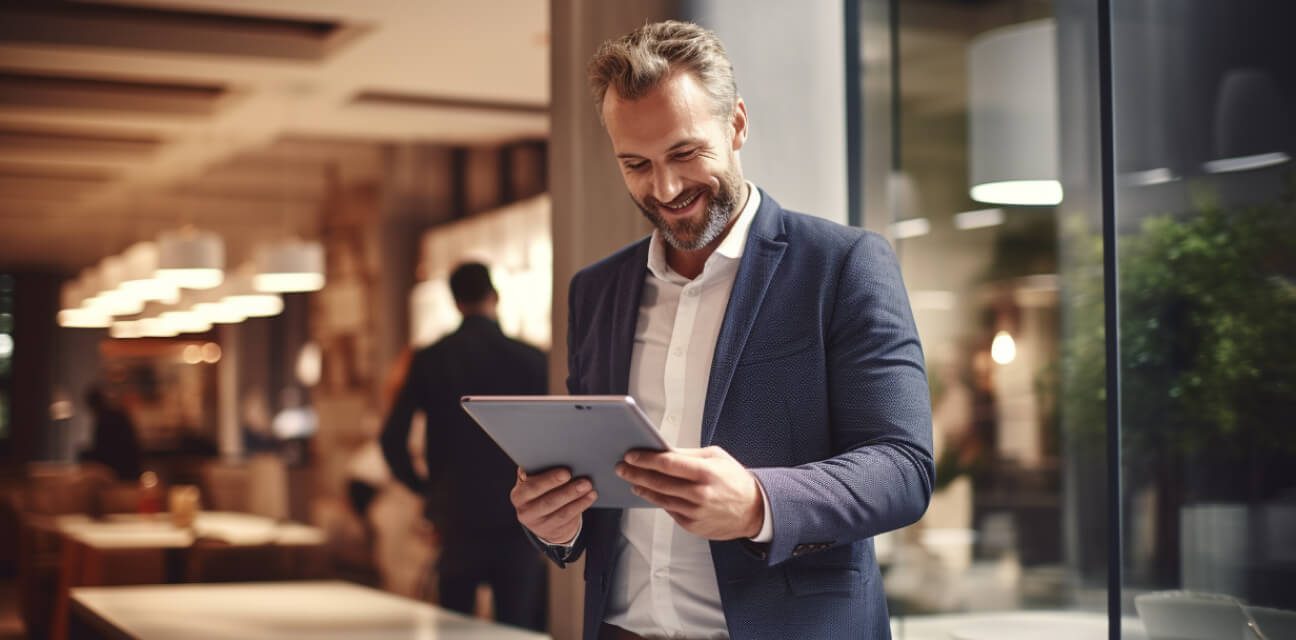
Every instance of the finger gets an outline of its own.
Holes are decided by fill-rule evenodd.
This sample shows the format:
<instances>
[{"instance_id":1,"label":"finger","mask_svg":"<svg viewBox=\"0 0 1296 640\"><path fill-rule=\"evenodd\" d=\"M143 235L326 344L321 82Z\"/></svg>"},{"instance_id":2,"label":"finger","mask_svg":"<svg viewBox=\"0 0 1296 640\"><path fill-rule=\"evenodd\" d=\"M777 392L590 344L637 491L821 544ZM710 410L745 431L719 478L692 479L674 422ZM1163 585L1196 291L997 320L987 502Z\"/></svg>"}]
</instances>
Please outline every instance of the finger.
<instances>
[{"instance_id":1,"label":"finger","mask_svg":"<svg viewBox=\"0 0 1296 640\"><path fill-rule=\"evenodd\" d=\"M581 478L565 484L547 493L521 505L517 509L520 517L524 517L533 522L540 521L592 491L592 483L587 479Z\"/></svg>"},{"instance_id":2,"label":"finger","mask_svg":"<svg viewBox=\"0 0 1296 640\"><path fill-rule=\"evenodd\" d=\"M645 452L639 451L626 454L625 462L635 466L652 470L668 475L695 481L703 480L708 474L709 470L706 463L695 454L671 451L667 452Z\"/></svg>"},{"instance_id":3,"label":"finger","mask_svg":"<svg viewBox=\"0 0 1296 640\"><path fill-rule=\"evenodd\" d=\"M571 477L570 471L566 469L554 469L538 474L527 474L519 469L521 475L510 495L513 505L517 507L532 501L569 481Z\"/></svg>"},{"instance_id":4,"label":"finger","mask_svg":"<svg viewBox=\"0 0 1296 640\"><path fill-rule=\"evenodd\" d=\"M591 491L573 502L569 503L550 514L540 521L539 526L549 529L558 530L565 529L576 521L597 499L597 491Z\"/></svg>"},{"instance_id":5,"label":"finger","mask_svg":"<svg viewBox=\"0 0 1296 640\"><path fill-rule=\"evenodd\" d=\"M628 482L633 486L646 488L661 493L696 502L698 483L657 472L622 463L617 465L616 470L617 475Z\"/></svg>"},{"instance_id":6,"label":"finger","mask_svg":"<svg viewBox=\"0 0 1296 640\"><path fill-rule=\"evenodd\" d=\"M639 486L634 486L631 491L636 495L646 500L655 506L661 507L669 512L676 512L684 514L693 514L698 506L682 498Z\"/></svg>"}]
</instances>

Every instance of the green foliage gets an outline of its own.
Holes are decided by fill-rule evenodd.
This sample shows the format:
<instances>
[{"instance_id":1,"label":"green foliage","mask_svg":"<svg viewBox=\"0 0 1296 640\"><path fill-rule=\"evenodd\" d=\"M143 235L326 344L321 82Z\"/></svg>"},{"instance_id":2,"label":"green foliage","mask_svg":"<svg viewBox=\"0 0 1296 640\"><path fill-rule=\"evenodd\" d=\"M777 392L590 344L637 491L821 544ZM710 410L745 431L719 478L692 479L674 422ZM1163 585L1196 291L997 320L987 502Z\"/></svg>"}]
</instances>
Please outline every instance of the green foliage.
<instances>
[{"instance_id":1,"label":"green foliage","mask_svg":"<svg viewBox=\"0 0 1296 640\"><path fill-rule=\"evenodd\" d=\"M1145 219L1138 234L1120 238L1121 331L1123 424L1128 451L1135 454L1169 448L1192 454L1210 448L1222 453L1242 454L1253 446L1296 452L1296 286L1296 198L1290 193L1266 204L1225 209L1205 200L1186 216L1162 215ZM1067 425L1083 440L1091 440L1105 423L1103 308L1101 273L1101 241L1080 229L1067 227L1077 257L1069 277L1071 322L1065 347Z\"/></svg>"}]
</instances>

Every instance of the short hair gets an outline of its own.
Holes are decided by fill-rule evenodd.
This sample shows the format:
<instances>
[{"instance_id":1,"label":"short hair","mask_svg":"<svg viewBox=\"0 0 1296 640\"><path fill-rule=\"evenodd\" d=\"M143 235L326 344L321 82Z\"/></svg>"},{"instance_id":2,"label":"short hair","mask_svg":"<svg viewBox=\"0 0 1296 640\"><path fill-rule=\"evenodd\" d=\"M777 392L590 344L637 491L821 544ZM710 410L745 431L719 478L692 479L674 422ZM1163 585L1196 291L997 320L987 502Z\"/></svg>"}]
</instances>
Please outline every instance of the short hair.
<instances>
[{"instance_id":1,"label":"short hair","mask_svg":"<svg viewBox=\"0 0 1296 640\"><path fill-rule=\"evenodd\" d=\"M457 266L450 275L449 282L455 302L459 304L472 304L477 303L497 294L491 281L488 266L478 262L465 262Z\"/></svg>"},{"instance_id":2,"label":"short hair","mask_svg":"<svg viewBox=\"0 0 1296 640\"><path fill-rule=\"evenodd\" d=\"M718 36L712 31L690 22L669 20L644 25L621 37L605 41L597 50L588 66L589 80L597 111L601 121L603 103L609 88L613 88L622 99L635 100L647 94L675 72L681 70L693 73L713 100L717 117L726 118L732 115L738 94L731 63Z\"/></svg>"}]
</instances>

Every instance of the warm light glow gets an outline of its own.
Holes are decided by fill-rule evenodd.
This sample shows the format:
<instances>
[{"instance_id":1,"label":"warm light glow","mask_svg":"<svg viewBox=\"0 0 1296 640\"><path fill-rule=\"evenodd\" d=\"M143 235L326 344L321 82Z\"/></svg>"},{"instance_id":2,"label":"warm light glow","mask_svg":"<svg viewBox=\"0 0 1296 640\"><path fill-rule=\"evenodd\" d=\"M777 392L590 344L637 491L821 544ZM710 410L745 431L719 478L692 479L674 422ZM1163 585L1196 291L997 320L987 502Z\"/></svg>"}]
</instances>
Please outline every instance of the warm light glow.
<instances>
[{"instance_id":1,"label":"warm light glow","mask_svg":"<svg viewBox=\"0 0 1296 640\"><path fill-rule=\"evenodd\" d=\"M954 214L954 226L961 230L967 230L997 226L1003 224L1005 220L1005 211L999 208L968 211Z\"/></svg>"},{"instance_id":2,"label":"warm light glow","mask_svg":"<svg viewBox=\"0 0 1296 640\"><path fill-rule=\"evenodd\" d=\"M992 342L991 349L991 357L997 364L1004 365L1012 363L1015 359L1017 351L1013 337L1006 331L999 331L995 336Z\"/></svg>"},{"instance_id":3,"label":"warm light glow","mask_svg":"<svg viewBox=\"0 0 1296 640\"><path fill-rule=\"evenodd\" d=\"M137 325L141 337L173 337L179 335L179 331L170 326L169 324L160 318L145 318L138 321Z\"/></svg>"},{"instance_id":4,"label":"warm light glow","mask_svg":"<svg viewBox=\"0 0 1296 640\"><path fill-rule=\"evenodd\" d=\"M215 324L235 324L246 320L246 315L241 313L232 305L219 302L203 302L194 304L193 311L209 322Z\"/></svg>"},{"instance_id":5,"label":"warm light glow","mask_svg":"<svg viewBox=\"0 0 1296 640\"><path fill-rule=\"evenodd\" d=\"M138 321L123 320L113 322L109 330L110 337L118 339L130 339L142 337Z\"/></svg>"},{"instance_id":6,"label":"warm light glow","mask_svg":"<svg viewBox=\"0 0 1296 640\"><path fill-rule=\"evenodd\" d=\"M322 353L318 344L312 341L302 346L298 356L295 369L298 381L307 387L312 387L319 383L322 371Z\"/></svg>"},{"instance_id":7,"label":"warm light glow","mask_svg":"<svg viewBox=\"0 0 1296 640\"><path fill-rule=\"evenodd\" d=\"M893 237L897 239L903 239L917 237L925 235L930 232L930 222L925 218L913 218L896 222L891 225L891 232Z\"/></svg>"},{"instance_id":8,"label":"warm light glow","mask_svg":"<svg viewBox=\"0 0 1296 640\"><path fill-rule=\"evenodd\" d=\"M176 268L174 269L159 269L156 273L157 277L178 287L193 289L210 289L218 286L223 282L224 276L223 271L219 269L201 268Z\"/></svg>"},{"instance_id":9,"label":"warm light glow","mask_svg":"<svg viewBox=\"0 0 1296 640\"><path fill-rule=\"evenodd\" d=\"M178 311L174 310L162 313L160 319L168 326L179 333L196 333L205 332L211 329L211 323L195 312L189 311Z\"/></svg>"},{"instance_id":10,"label":"warm light glow","mask_svg":"<svg viewBox=\"0 0 1296 640\"><path fill-rule=\"evenodd\" d=\"M171 282L154 278L148 278L123 282L118 290L123 293L145 302L156 301L166 304L174 304L178 301L180 294L179 286Z\"/></svg>"},{"instance_id":11,"label":"warm light glow","mask_svg":"<svg viewBox=\"0 0 1296 640\"><path fill-rule=\"evenodd\" d=\"M112 316L133 315L141 312L144 307L144 302L136 297L114 290L101 292L83 302L83 308L92 309L101 313Z\"/></svg>"},{"instance_id":12,"label":"warm light glow","mask_svg":"<svg viewBox=\"0 0 1296 640\"><path fill-rule=\"evenodd\" d=\"M14 344L12 337L6 333L0 333L0 359L12 357Z\"/></svg>"},{"instance_id":13,"label":"warm light glow","mask_svg":"<svg viewBox=\"0 0 1296 640\"><path fill-rule=\"evenodd\" d=\"M65 309L58 312L57 319L59 326L67 328L107 328L113 323L110 315L97 309L89 308L78 308L76 309Z\"/></svg>"},{"instance_id":14,"label":"warm light glow","mask_svg":"<svg viewBox=\"0 0 1296 640\"><path fill-rule=\"evenodd\" d=\"M220 348L216 343L208 342L201 347L201 358L203 362L210 363L215 363L219 361L222 355L222 352Z\"/></svg>"},{"instance_id":15,"label":"warm light glow","mask_svg":"<svg viewBox=\"0 0 1296 640\"><path fill-rule=\"evenodd\" d=\"M184 363L193 365L202 362L202 350L200 346L193 344L189 344L184 347L182 356Z\"/></svg>"},{"instance_id":16,"label":"warm light glow","mask_svg":"<svg viewBox=\"0 0 1296 640\"><path fill-rule=\"evenodd\" d=\"M321 290L326 282L323 274L313 273L274 273L272 274L258 274L253 277L253 286L257 291L268 292L308 292Z\"/></svg>"},{"instance_id":17,"label":"warm light glow","mask_svg":"<svg viewBox=\"0 0 1296 640\"><path fill-rule=\"evenodd\" d=\"M970 191L971 198L976 201L996 204L1050 206L1059 204L1063 198L1063 190L1060 182L1053 180L1012 180L1007 181L979 184L972 187Z\"/></svg>"},{"instance_id":18,"label":"warm light glow","mask_svg":"<svg viewBox=\"0 0 1296 640\"><path fill-rule=\"evenodd\" d=\"M248 317L269 317L281 313L283 309L283 300L278 294L242 294L228 296L222 299L222 304L228 304L238 312Z\"/></svg>"}]
</instances>

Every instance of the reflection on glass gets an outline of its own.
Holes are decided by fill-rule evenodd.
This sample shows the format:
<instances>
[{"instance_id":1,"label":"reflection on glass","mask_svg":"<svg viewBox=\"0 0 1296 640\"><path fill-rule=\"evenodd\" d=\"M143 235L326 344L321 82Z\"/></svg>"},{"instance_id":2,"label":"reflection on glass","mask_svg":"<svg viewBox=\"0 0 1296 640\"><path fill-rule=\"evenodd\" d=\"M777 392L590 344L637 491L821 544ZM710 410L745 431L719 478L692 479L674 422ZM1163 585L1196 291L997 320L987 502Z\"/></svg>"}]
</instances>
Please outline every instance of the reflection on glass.
<instances>
[{"instance_id":1,"label":"reflection on glass","mask_svg":"<svg viewBox=\"0 0 1296 640\"><path fill-rule=\"evenodd\" d=\"M1123 0L1114 43L1117 172L1143 177L1153 167L1176 180L1121 180L1116 213L1120 238L1123 494L1126 614L1137 613L1152 638L1296 637L1296 392L1296 171L1289 159L1296 150L1296 46L1288 33L1296 18L1292 3ZM1168 74L1156 62L1172 59L1178 72Z\"/></svg>"}]
</instances>

